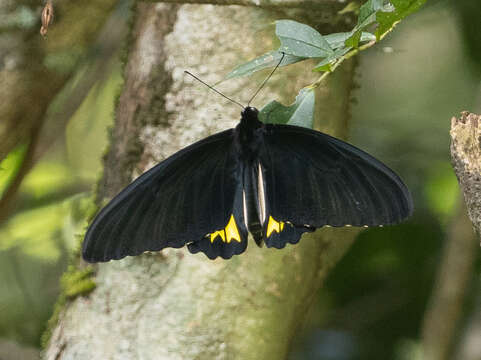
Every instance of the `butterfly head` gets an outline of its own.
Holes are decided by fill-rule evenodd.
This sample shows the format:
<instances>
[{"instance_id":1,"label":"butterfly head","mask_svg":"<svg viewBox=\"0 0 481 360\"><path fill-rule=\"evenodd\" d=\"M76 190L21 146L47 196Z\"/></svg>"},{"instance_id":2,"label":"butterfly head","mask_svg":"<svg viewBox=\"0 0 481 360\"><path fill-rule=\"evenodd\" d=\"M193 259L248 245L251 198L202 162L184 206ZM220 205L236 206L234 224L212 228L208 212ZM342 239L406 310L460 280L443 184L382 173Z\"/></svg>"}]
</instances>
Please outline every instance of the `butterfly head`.
<instances>
[{"instance_id":1,"label":"butterfly head","mask_svg":"<svg viewBox=\"0 0 481 360\"><path fill-rule=\"evenodd\" d=\"M259 111L255 107L247 106L242 110L241 115L242 119L249 120L257 120L258 118Z\"/></svg>"}]
</instances>

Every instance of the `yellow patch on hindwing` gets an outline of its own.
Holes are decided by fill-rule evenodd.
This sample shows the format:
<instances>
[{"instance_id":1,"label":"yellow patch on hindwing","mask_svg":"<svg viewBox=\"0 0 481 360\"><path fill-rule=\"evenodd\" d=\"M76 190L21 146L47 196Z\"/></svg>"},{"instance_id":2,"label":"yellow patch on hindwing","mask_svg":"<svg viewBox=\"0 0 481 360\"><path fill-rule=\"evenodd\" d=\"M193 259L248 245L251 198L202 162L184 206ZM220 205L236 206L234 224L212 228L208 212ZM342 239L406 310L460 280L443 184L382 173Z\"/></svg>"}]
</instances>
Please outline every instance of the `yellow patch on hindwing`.
<instances>
[{"instance_id":1,"label":"yellow patch on hindwing","mask_svg":"<svg viewBox=\"0 0 481 360\"><path fill-rule=\"evenodd\" d=\"M218 230L210 234L210 240L212 244L216 239L218 236L220 237L222 242L229 243L233 240L240 242L242 241L237 227L235 219L233 214L232 214L229 221L224 229Z\"/></svg>"},{"instance_id":2,"label":"yellow patch on hindwing","mask_svg":"<svg viewBox=\"0 0 481 360\"><path fill-rule=\"evenodd\" d=\"M225 242L225 232L222 228L222 230L215 231L214 233L210 234L210 239L211 243L213 243L216 237L219 236L220 236L223 242Z\"/></svg>"},{"instance_id":3,"label":"yellow patch on hindwing","mask_svg":"<svg viewBox=\"0 0 481 360\"><path fill-rule=\"evenodd\" d=\"M279 233L284 230L285 223L281 221L279 222L275 220L272 216L269 216L267 228L267 232L266 236L269 237L272 233L274 231L278 233Z\"/></svg>"}]
</instances>

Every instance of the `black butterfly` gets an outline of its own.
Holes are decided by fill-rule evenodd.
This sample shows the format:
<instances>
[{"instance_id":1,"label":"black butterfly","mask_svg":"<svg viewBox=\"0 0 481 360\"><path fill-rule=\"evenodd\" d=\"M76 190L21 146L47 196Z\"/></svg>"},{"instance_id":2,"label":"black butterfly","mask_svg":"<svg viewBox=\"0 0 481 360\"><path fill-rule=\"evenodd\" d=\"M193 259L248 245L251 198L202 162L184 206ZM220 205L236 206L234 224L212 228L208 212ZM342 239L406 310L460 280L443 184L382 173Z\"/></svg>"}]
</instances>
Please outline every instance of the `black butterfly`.
<instances>
[{"instance_id":1,"label":"black butterfly","mask_svg":"<svg viewBox=\"0 0 481 360\"><path fill-rule=\"evenodd\" d=\"M89 262L107 261L170 247L179 248L187 244L190 253L204 252L211 260L219 256L226 259L245 251L249 231L259 246L263 243L268 247L283 248L287 243L296 244L304 232L311 232L324 225L339 226L372 226L398 223L410 215L413 208L411 196L406 186L395 173L379 161L354 146L320 132L296 126L264 124L258 120L258 109L247 107L241 112L241 120L235 129L230 129L206 138L176 153L142 175L119 194L99 213L87 231L83 245L83 258Z\"/></svg>"}]
</instances>

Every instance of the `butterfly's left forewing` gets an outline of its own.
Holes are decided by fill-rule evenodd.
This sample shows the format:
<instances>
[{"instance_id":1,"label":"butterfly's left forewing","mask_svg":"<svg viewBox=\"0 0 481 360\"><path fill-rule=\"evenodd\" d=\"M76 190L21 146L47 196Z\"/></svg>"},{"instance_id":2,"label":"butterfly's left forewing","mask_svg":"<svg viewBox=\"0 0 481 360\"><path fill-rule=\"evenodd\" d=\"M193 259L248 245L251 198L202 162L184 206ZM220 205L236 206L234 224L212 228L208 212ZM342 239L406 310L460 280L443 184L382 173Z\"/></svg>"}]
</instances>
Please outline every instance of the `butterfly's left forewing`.
<instances>
[{"instance_id":1,"label":"butterfly's left forewing","mask_svg":"<svg viewBox=\"0 0 481 360\"><path fill-rule=\"evenodd\" d=\"M233 130L228 130L200 141L178 152L142 175L115 197L97 216L87 231L83 245L83 258L89 262L108 261L112 259L120 259L129 255L137 255L146 251L158 251L166 247L178 248L188 244L191 252L203 251L210 258L220 257L227 258L244 251L247 245L247 230L243 216L242 205L242 178L239 174L242 168L233 143Z\"/></svg>"}]
</instances>

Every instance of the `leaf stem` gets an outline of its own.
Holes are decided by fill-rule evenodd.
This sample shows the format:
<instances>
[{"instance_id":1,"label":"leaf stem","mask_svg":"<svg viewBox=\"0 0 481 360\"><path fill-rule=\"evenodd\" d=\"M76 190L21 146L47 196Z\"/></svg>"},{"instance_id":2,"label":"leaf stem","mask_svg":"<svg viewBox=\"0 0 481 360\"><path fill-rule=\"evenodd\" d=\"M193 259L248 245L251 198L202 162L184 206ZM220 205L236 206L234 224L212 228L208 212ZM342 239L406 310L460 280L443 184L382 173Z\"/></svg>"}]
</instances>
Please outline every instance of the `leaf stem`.
<instances>
[{"instance_id":1,"label":"leaf stem","mask_svg":"<svg viewBox=\"0 0 481 360\"><path fill-rule=\"evenodd\" d=\"M378 42L373 40L354 49L350 51L341 57L334 63L329 71L325 71L315 82L310 85L310 87L315 88L317 88L328 76L330 74L346 60L354 56L361 51L365 50L371 47L377 43Z\"/></svg>"},{"instance_id":2,"label":"leaf stem","mask_svg":"<svg viewBox=\"0 0 481 360\"><path fill-rule=\"evenodd\" d=\"M346 60L354 56L360 52L365 50L373 46L377 43L384 39L385 36L391 32L394 28L400 21L397 21L393 23L392 27L379 36L379 37L375 42L374 40L360 46L350 51L338 59L332 66L330 70L323 73L315 82L309 86L313 88L317 88L328 76L330 74Z\"/></svg>"}]
</instances>

